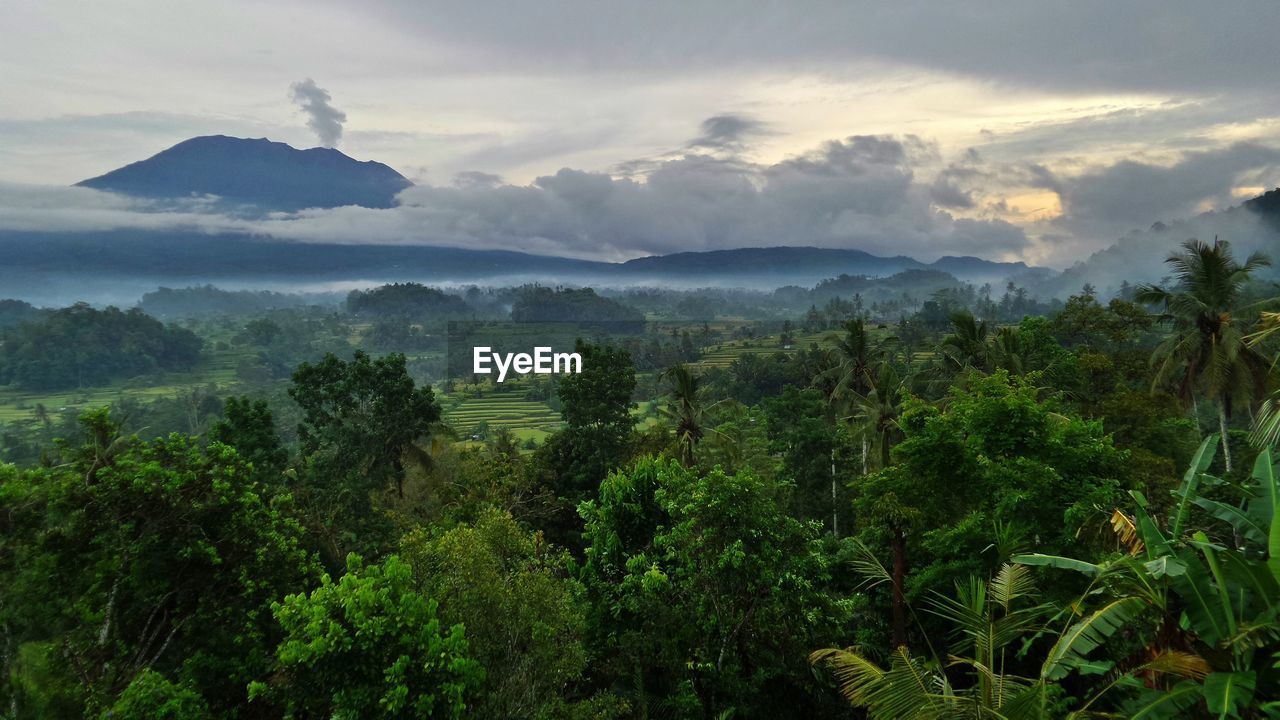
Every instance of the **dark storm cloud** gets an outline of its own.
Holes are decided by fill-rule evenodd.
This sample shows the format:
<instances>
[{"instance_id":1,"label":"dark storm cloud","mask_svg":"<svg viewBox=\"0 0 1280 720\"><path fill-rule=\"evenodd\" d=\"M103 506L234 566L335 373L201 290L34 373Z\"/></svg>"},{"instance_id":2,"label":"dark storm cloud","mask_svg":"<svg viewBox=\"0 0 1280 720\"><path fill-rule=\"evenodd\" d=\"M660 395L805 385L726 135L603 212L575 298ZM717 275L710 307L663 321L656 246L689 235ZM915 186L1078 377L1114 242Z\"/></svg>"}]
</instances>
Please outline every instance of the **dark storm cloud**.
<instances>
[{"instance_id":1,"label":"dark storm cloud","mask_svg":"<svg viewBox=\"0 0 1280 720\"><path fill-rule=\"evenodd\" d=\"M994 174L983 168L983 159L976 149L970 148L957 160L949 164L937 174L929 188L930 195L934 203L940 207L952 209L970 209L976 206L975 192L990 184Z\"/></svg>"},{"instance_id":2,"label":"dark storm cloud","mask_svg":"<svg viewBox=\"0 0 1280 720\"><path fill-rule=\"evenodd\" d=\"M1068 178L1059 177L1044 168L1034 168L1042 186L1058 194L1064 212L1059 224L1079 234L1116 237L1134 228L1146 227L1159 220L1166 221L1193 216L1204 206L1225 207L1235 202L1231 189L1240 186L1269 186L1280 181L1280 150L1253 142L1241 142L1219 149L1184 153L1171 165L1124 160L1105 167L1093 168Z\"/></svg>"},{"instance_id":3,"label":"dark storm cloud","mask_svg":"<svg viewBox=\"0 0 1280 720\"><path fill-rule=\"evenodd\" d=\"M347 119L346 114L331 105L331 95L325 90L317 86L314 80L309 78L292 84L290 90L291 99L307 117L307 125L316 135L321 145L325 147L336 147L343 133L343 125Z\"/></svg>"},{"instance_id":4,"label":"dark storm cloud","mask_svg":"<svg viewBox=\"0 0 1280 720\"><path fill-rule=\"evenodd\" d=\"M1280 43L1275 43L1275 28L1280 26L1280 3L1263 0L1222 3L1176 0L1154 4L1085 0L1067 3L1038 0L996 0L979 5L905 0L892 3L821 0L804 4L802 13L787 0L710 0L693 4L677 0L657 0L645 3L604 3L593 0L547 0L537 3L512 3L497 13L484 3L454 3L443 0L392 0L372 6L392 22L472 49L463 62L486 67L516 67L521 69L659 72L739 66L841 73L843 64L873 59L1049 89L1084 91L1107 89L1218 92L1228 88L1258 88L1257 74L1280 65Z\"/></svg>"}]
</instances>

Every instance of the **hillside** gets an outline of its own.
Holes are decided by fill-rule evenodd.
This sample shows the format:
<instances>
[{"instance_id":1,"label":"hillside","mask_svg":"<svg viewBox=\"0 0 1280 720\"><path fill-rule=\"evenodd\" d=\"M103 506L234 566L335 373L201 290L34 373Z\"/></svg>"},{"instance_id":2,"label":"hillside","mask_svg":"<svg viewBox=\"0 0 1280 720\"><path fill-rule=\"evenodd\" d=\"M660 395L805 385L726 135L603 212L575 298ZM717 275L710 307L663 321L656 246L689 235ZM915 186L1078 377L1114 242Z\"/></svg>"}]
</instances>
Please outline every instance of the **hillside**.
<instances>
[{"instance_id":1,"label":"hillside","mask_svg":"<svg viewBox=\"0 0 1280 720\"><path fill-rule=\"evenodd\" d=\"M1225 210L1205 212L1191 218L1154 223L1148 229L1131 232L1107 247L1094 253L1041 286L1043 296L1062 296L1079 291L1084 284L1091 284L1105 295L1117 291L1121 283L1157 282L1166 274L1165 258L1177 251L1180 244L1192 238L1208 241L1219 238L1230 242L1241 257L1255 251L1267 254L1275 261L1280 262L1280 189L1276 189ZM1280 276L1280 269L1274 266L1257 273L1260 278L1268 279Z\"/></svg>"},{"instance_id":2,"label":"hillside","mask_svg":"<svg viewBox=\"0 0 1280 720\"><path fill-rule=\"evenodd\" d=\"M1026 264L995 262L973 257L944 257L932 263L925 263L906 256L881 257L856 249L834 249L810 247L781 246L764 248L745 248L700 252L688 252L639 258L622 263L618 269L623 273L637 275L650 274L671 277L718 277L733 276L753 278L824 278L842 274L852 275L885 276L912 269L931 269L952 274L962 279L979 282L1002 278L1029 270Z\"/></svg>"}]
</instances>

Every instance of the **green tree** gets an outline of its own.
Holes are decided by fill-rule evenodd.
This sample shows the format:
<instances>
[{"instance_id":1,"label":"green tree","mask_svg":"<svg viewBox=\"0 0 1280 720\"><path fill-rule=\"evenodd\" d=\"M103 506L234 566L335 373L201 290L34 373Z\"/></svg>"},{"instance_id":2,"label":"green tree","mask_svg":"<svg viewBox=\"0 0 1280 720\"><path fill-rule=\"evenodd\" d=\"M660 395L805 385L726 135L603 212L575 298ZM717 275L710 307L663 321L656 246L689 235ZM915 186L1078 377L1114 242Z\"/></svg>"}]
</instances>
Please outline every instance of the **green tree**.
<instances>
[{"instance_id":1,"label":"green tree","mask_svg":"<svg viewBox=\"0 0 1280 720\"><path fill-rule=\"evenodd\" d=\"M556 493L574 504L594 493L609 471L628 456L628 445L634 424L632 395L635 388L635 371L628 353L622 348L589 344L578 341L575 349L582 357L582 372L561 377L557 387L565 429L548 439L541 450L552 468Z\"/></svg>"},{"instance_id":2,"label":"green tree","mask_svg":"<svg viewBox=\"0 0 1280 720\"><path fill-rule=\"evenodd\" d=\"M863 393L870 385L875 368L883 357L881 350L877 347L861 318L847 321L843 326L844 335L837 340L832 366L829 373L833 380L834 396L838 399L849 393Z\"/></svg>"},{"instance_id":3,"label":"green tree","mask_svg":"<svg viewBox=\"0 0 1280 720\"><path fill-rule=\"evenodd\" d=\"M776 397L766 399L763 403L769 451L780 455L782 462L781 475L796 484L790 507L792 514L805 519L819 519L829 523L833 534L838 535L840 530L839 516L841 509L846 509L850 500L846 482L853 470L845 447L847 439L827 416L827 405L817 389L799 389L789 386Z\"/></svg>"},{"instance_id":4,"label":"green tree","mask_svg":"<svg viewBox=\"0 0 1280 720\"><path fill-rule=\"evenodd\" d=\"M803 661L805 643L821 637L839 637L849 606L829 592L836 560L819 542L816 526L799 522L783 512L778 486L745 472L730 476L717 469L699 477L672 461L642 460L630 471L611 474L602 487L599 500L582 504L588 544L584 578L594 601L595 634L601 638L620 692L631 692L642 716L662 705L680 716L710 716L731 710L743 717L804 715L816 707Z\"/></svg>"},{"instance_id":5,"label":"green tree","mask_svg":"<svg viewBox=\"0 0 1280 720\"><path fill-rule=\"evenodd\" d=\"M974 379L967 389L954 388L943 409L910 399L899 423L904 435L893 453L896 464L854 482L854 506L863 527L860 536L867 545L892 556L893 648L907 641L907 600L970 575L989 576L1007 556L1007 546L988 553L999 527L1005 528L1011 541L1050 552L1079 545L1076 532L1097 507L1111 507L1117 500L1123 463L1099 423L1066 417L1038 398L1038 376L1011 377L1003 370Z\"/></svg>"},{"instance_id":6,"label":"green tree","mask_svg":"<svg viewBox=\"0 0 1280 720\"><path fill-rule=\"evenodd\" d=\"M1224 462L1228 473L1233 469L1227 430L1234 407L1249 405L1264 392L1270 370L1268 362L1246 342L1248 309L1242 302L1242 290L1254 271L1270 265L1270 259L1258 253L1250 255L1243 264L1236 262L1228 242L1215 240L1212 246L1193 239L1185 242L1183 251L1166 259L1178 284L1171 288L1151 285L1140 286L1135 297L1139 302L1162 306L1160 320L1171 327L1171 334L1157 349L1152 359L1158 366L1155 382L1175 381L1178 396L1188 405L1199 395L1217 404Z\"/></svg>"},{"instance_id":7,"label":"green tree","mask_svg":"<svg viewBox=\"0 0 1280 720\"><path fill-rule=\"evenodd\" d=\"M437 603L416 591L410 566L392 554L380 565L365 566L357 555L347 559L347 571L336 584L326 574L311 594L292 594L272 607L285 635L275 652L277 667L269 682L259 681L250 686L249 698L278 704L289 717L320 717L353 720L360 718L462 718L468 707L467 700L483 680L484 670L470 656L462 625L445 626L438 616Z\"/></svg>"},{"instance_id":8,"label":"green tree","mask_svg":"<svg viewBox=\"0 0 1280 720\"><path fill-rule=\"evenodd\" d=\"M404 355L394 354L375 359L358 350L349 362L328 353L318 364L303 363L294 374L289 394L304 412L298 430L301 449L306 464L303 500L313 517L313 525L323 539L330 566L339 561L344 550L358 546L376 551L390 536L385 519L374 512L373 495L394 488L398 496L403 497L406 458L426 465L430 457L416 444L432 433L442 414L430 386L417 387L406 369Z\"/></svg>"},{"instance_id":9,"label":"green tree","mask_svg":"<svg viewBox=\"0 0 1280 720\"><path fill-rule=\"evenodd\" d=\"M831 669L842 694L854 705L865 709L872 720L999 718L1010 720L1041 720L1094 717L1089 711L1119 688L1139 684L1137 679L1202 678L1207 670L1201 658L1171 650L1121 668L1089 656L1137 616L1142 604L1133 598L1111 601L1056 630L1051 606L1037 602L1035 587L1026 566L1005 564L988 583L975 578L956 583L954 597L935 593L926 600L926 611L944 622L948 628L946 656L918 657L901 645L892 655L890 668L884 669L858 649L823 649L810 654L811 663ZM1105 680L1087 688L1082 701L1072 702L1058 684L1071 675L1077 680L1103 675ZM873 577L886 574L871 561ZM1076 606L1084 604L1089 594L1079 599ZM1157 717L1147 714L1126 717Z\"/></svg>"},{"instance_id":10,"label":"green tree","mask_svg":"<svg viewBox=\"0 0 1280 720\"><path fill-rule=\"evenodd\" d=\"M434 537L426 531L415 531L401 541L401 557L412 566L419 592L438 601L441 623L465 625L472 656L488 671L472 711L477 718L530 718L561 714L570 703L588 662L584 642L585 608L581 585L568 575L569 556L547 543L539 533L526 532L508 513L490 509L482 513L474 526L460 526Z\"/></svg>"},{"instance_id":11,"label":"green tree","mask_svg":"<svg viewBox=\"0 0 1280 720\"><path fill-rule=\"evenodd\" d=\"M189 687L175 684L159 673L151 670L145 670L133 680L112 706L101 715L104 720L205 720L210 717L209 709L198 693Z\"/></svg>"},{"instance_id":12,"label":"green tree","mask_svg":"<svg viewBox=\"0 0 1280 720\"><path fill-rule=\"evenodd\" d=\"M870 439L871 450L880 468L888 467L891 463L891 449L903 437L899 423L905 402L910 395L911 376L903 376L894 365L884 361L877 369L867 391L852 395L850 405L851 414L849 418L855 428L855 432Z\"/></svg>"},{"instance_id":13,"label":"green tree","mask_svg":"<svg viewBox=\"0 0 1280 720\"><path fill-rule=\"evenodd\" d=\"M991 345L991 330L987 322L976 319L968 310L956 310L948 316L953 331L943 339L940 350L945 364L954 371L958 371L972 368L983 372L990 371L993 365L993 355Z\"/></svg>"},{"instance_id":14,"label":"green tree","mask_svg":"<svg viewBox=\"0 0 1280 720\"><path fill-rule=\"evenodd\" d=\"M833 354L832 366L824 374L830 388L828 401L835 416L846 421L850 437L860 445L863 475L869 471L870 440L865 426L857 427L850 420L856 416L859 399L865 396L872 386L876 368L887 359L884 349L874 342L862 319L858 318L844 323L844 335L838 341ZM835 486L836 477L832 473L832 496L833 504L838 494ZM838 534L838 513L833 509L833 530Z\"/></svg>"},{"instance_id":15,"label":"green tree","mask_svg":"<svg viewBox=\"0 0 1280 720\"><path fill-rule=\"evenodd\" d=\"M47 390L104 385L117 378L126 378L162 370L188 370L199 360L202 340L189 330L165 325L135 308L124 312L112 306L100 311L83 302L57 310L10 328L0 328L0 385L13 383L28 389Z\"/></svg>"},{"instance_id":16,"label":"green tree","mask_svg":"<svg viewBox=\"0 0 1280 720\"><path fill-rule=\"evenodd\" d=\"M116 433L105 411L86 416L92 444L67 454L56 468L24 472L0 469L0 493L11 510L0 546L0 624L19 649L5 657L24 657L21 647L59 647L58 673L74 682L87 709L94 713L115 703L117 696L150 669L197 693L214 712L226 713L244 704L244 685L266 669L277 632L268 612L271 601L312 583L319 569L303 547L303 533L287 496L254 481L252 473L231 447L215 442L202 449L192 439L174 435L147 444L129 436L105 442ZM26 667L8 668L20 681Z\"/></svg>"},{"instance_id":17,"label":"green tree","mask_svg":"<svg viewBox=\"0 0 1280 720\"><path fill-rule=\"evenodd\" d=\"M265 484L279 482L288 460L288 453L281 444L270 409L265 401L252 399L248 397L228 397L225 403L222 417L208 432L208 438L235 448L239 456L253 467L256 479Z\"/></svg>"},{"instance_id":18,"label":"green tree","mask_svg":"<svg viewBox=\"0 0 1280 720\"><path fill-rule=\"evenodd\" d=\"M1208 474L1218 438L1211 436L1202 443L1175 494L1176 503L1163 522L1149 513L1147 499L1135 491L1132 516L1117 510L1112 520L1128 553L1094 562L1068 557L1039 554L1016 556L1015 562L1066 569L1085 575L1090 583L1080 606L1091 596L1101 596L1102 607L1129 606L1128 619L1137 615L1135 608L1143 608L1142 623L1130 629L1144 640L1146 657L1179 657L1183 665L1198 670L1172 682L1135 682L1131 672L1111 684L1129 692L1124 708L1130 717L1182 717L1192 712L1225 718L1274 717L1280 708L1280 668L1274 664L1280 656L1280 471L1268 449L1258 455L1250 481L1235 498L1215 499L1223 481Z\"/></svg>"}]
</instances>

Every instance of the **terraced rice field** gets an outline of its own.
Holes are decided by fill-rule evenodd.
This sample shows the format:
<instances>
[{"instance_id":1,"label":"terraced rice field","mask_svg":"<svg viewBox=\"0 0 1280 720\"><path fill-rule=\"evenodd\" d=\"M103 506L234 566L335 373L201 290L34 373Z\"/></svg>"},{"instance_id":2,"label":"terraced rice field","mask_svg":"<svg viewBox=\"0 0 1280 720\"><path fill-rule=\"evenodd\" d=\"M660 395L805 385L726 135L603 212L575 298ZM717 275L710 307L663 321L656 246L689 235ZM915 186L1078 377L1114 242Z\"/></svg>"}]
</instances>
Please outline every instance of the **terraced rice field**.
<instances>
[{"instance_id":1,"label":"terraced rice field","mask_svg":"<svg viewBox=\"0 0 1280 720\"><path fill-rule=\"evenodd\" d=\"M526 398L527 390L516 388L499 390L485 389L480 397L465 396L458 398L449 398L443 418L464 438L472 434L481 422L486 422L490 428L507 427L522 439L533 437L537 438L559 428L561 421L559 414L543 401Z\"/></svg>"},{"instance_id":2,"label":"terraced rice field","mask_svg":"<svg viewBox=\"0 0 1280 720\"><path fill-rule=\"evenodd\" d=\"M726 368L736 360L746 355L761 355L770 356L779 352L792 352L809 348L812 343L823 347L832 344L832 332L822 332L806 335L797 335L788 349L779 344L779 336L765 336L747 341L737 340L712 345L704 349L702 356L695 365L704 368Z\"/></svg>"}]
</instances>

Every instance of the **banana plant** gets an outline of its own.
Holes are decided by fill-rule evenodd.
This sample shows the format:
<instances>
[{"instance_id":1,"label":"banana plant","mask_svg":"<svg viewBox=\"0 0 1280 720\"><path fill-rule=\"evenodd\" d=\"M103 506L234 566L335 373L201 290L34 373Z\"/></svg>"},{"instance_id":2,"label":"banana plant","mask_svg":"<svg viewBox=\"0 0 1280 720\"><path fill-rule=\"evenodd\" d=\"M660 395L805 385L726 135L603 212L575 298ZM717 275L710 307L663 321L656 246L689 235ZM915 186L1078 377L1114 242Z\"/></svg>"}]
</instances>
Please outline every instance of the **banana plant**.
<instances>
[{"instance_id":1,"label":"banana plant","mask_svg":"<svg viewBox=\"0 0 1280 720\"><path fill-rule=\"evenodd\" d=\"M911 656L904 646L894 651L890 666L885 670L856 649L822 649L811 654L810 663L830 669L842 694L855 706L864 708L871 719L949 720L953 718L999 718L1007 720L1047 720L1061 715L1048 688L1074 672L1102 674L1111 667L1088 656L1134 617L1143 607L1140 598L1119 598L1080 618L1035 601L1035 588L1026 565L1007 564L987 583L972 579L966 584L958 584L954 598L935 595L925 610L947 621L953 629L947 655L924 659ZM1187 653L1165 652L1127 669L1126 673L1111 673L1111 680L1093 693L1071 717L1091 717L1090 709L1103 697L1125 684L1122 679L1140 674L1193 678L1205 677L1205 665ZM1039 674L1017 674L1015 667L1035 667L1025 659L1031 648L1044 646L1036 641L1052 638L1056 629L1057 637L1039 663Z\"/></svg>"},{"instance_id":2,"label":"banana plant","mask_svg":"<svg viewBox=\"0 0 1280 720\"><path fill-rule=\"evenodd\" d=\"M1014 556L1013 562L1077 571L1092 577L1090 592L1101 591L1113 603L1129 603L1145 617L1155 617L1148 657L1176 657L1185 671L1173 685L1157 683L1137 672L1119 674L1110 687L1128 690L1132 698L1124 707L1128 717L1149 719L1196 716L1223 718L1280 717L1280 639L1280 485L1271 452L1263 449L1254 464L1251 484L1243 489L1243 499L1235 505L1205 496L1201 490L1225 484L1208 473L1219 438L1210 435L1200 446L1177 491L1171 515L1162 524L1149 513L1146 499L1135 491L1133 516L1117 511L1112 520L1129 554L1100 564L1044 554ZM1192 529L1192 508L1201 509L1207 522L1205 529Z\"/></svg>"}]
</instances>

